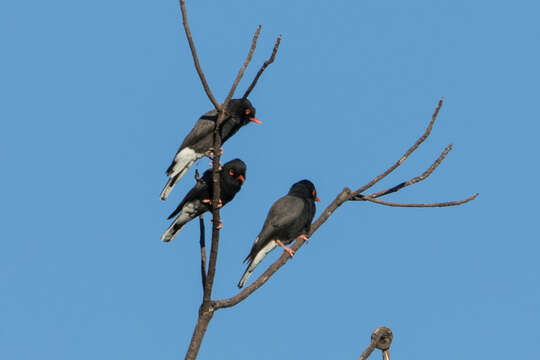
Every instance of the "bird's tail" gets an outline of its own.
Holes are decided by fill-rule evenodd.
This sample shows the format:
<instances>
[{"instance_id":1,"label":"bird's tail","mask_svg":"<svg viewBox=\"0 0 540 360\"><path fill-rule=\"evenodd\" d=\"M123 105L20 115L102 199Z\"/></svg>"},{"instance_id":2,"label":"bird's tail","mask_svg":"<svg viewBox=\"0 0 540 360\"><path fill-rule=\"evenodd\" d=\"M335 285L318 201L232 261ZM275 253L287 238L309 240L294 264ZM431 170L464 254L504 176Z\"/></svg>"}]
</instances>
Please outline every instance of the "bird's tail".
<instances>
[{"instance_id":1,"label":"bird's tail","mask_svg":"<svg viewBox=\"0 0 540 360\"><path fill-rule=\"evenodd\" d=\"M166 200L173 188L176 184L185 174L194 163L194 162L200 158L205 155L197 154L192 148L184 148L176 154L175 158L170 166L167 170L167 175L169 176L169 180L163 189L160 195L161 200Z\"/></svg>"},{"instance_id":2,"label":"bird's tail","mask_svg":"<svg viewBox=\"0 0 540 360\"><path fill-rule=\"evenodd\" d=\"M190 215L184 212L182 212L173 222L169 227L163 234L161 238L162 242L168 242L170 241L182 230L186 223L193 219Z\"/></svg>"},{"instance_id":3,"label":"bird's tail","mask_svg":"<svg viewBox=\"0 0 540 360\"><path fill-rule=\"evenodd\" d=\"M248 267L243 274L238 284L238 288L242 288L246 282L257 265L263 260L267 253L274 249L277 245L276 241L272 240L261 249L254 257L249 259Z\"/></svg>"}]
</instances>

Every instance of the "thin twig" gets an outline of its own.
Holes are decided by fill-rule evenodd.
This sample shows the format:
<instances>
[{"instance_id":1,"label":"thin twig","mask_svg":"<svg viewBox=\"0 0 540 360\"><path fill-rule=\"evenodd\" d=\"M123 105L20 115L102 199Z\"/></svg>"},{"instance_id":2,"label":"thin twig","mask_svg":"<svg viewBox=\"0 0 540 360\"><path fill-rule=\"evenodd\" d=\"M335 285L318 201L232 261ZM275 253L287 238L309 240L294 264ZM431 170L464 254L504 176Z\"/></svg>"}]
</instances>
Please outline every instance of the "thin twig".
<instances>
[{"instance_id":1,"label":"thin twig","mask_svg":"<svg viewBox=\"0 0 540 360\"><path fill-rule=\"evenodd\" d=\"M213 95L207 82L199 62L198 57L192 37L188 21L186 8L185 7L185 0L179 0L180 4L183 22L184 28L189 45L197 72L199 76L202 83L204 89L208 97L216 109L217 111L221 108L219 104Z\"/></svg>"},{"instance_id":2,"label":"thin twig","mask_svg":"<svg viewBox=\"0 0 540 360\"><path fill-rule=\"evenodd\" d=\"M375 348L380 349L383 353L383 360L386 353L389 357L389 351L391 343L393 338L393 334L389 327L383 326L379 326L372 332L370 345L363 352L357 360L364 360L368 358L374 350Z\"/></svg>"},{"instance_id":3,"label":"thin twig","mask_svg":"<svg viewBox=\"0 0 540 360\"><path fill-rule=\"evenodd\" d=\"M404 154L400 159L384 172L373 179L368 183L354 192L353 197L364 192L389 174L404 162L408 158L411 153L415 151L418 147L429 135L432 129L434 122L443 103L444 99L445 98L441 98L433 114L430 122L424 133Z\"/></svg>"},{"instance_id":4,"label":"thin twig","mask_svg":"<svg viewBox=\"0 0 540 360\"><path fill-rule=\"evenodd\" d=\"M266 60L261 67L250 85L246 91L243 96L244 99L247 98L257 83L258 80L268 65L272 64L274 62L276 54L280 44L282 36L280 35L279 35L274 46L272 53L269 59Z\"/></svg>"},{"instance_id":5,"label":"thin twig","mask_svg":"<svg viewBox=\"0 0 540 360\"><path fill-rule=\"evenodd\" d=\"M204 291L206 284L206 257L205 236L204 217L205 216L201 214L199 217L200 229L200 238L201 260L201 269L202 283L203 291Z\"/></svg>"},{"instance_id":6,"label":"thin twig","mask_svg":"<svg viewBox=\"0 0 540 360\"><path fill-rule=\"evenodd\" d=\"M452 144L449 144L444 150L441 154L427 170L419 176L418 176L388 189L382 190L378 192L367 195L371 198L376 198L387 195L391 193L396 192L407 186L411 185L426 179L441 163L452 148ZM364 201L364 195L359 194L352 197L350 201Z\"/></svg>"},{"instance_id":7,"label":"thin twig","mask_svg":"<svg viewBox=\"0 0 540 360\"><path fill-rule=\"evenodd\" d=\"M373 198L366 196L361 199L372 202L383 205L394 207L442 207L455 206L463 204L473 200L480 194L477 193L467 198L462 200L445 202L435 203L397 203L384 201Z\"/></svg>"},{"instance_id":8,"label":"thin twig","mask_svg":"<svg viewBox=\"0 0 540 360\"><path fill-rule=\"evenodd\" d=\"M376 347L376 341L372 339L370 345L365 349L357 360L364 360L368 358L375 349Z\"/></svg>"},{"instance_id":9,"label":"thin twig","mask_svg":"<svg viewBox=\"0 0 540 360\"><path fill-rule=\"evenodd\" d=\"M240 70L239 71L223 105L223 109L226 109L228 104L234 93L247 67L251 60L256 47L257 41L260 34L261 29L261 25L259 25L253 37L251 46L247 56ZM220 123L218 120L218 124Z\"/></svg>"}]
</instances>

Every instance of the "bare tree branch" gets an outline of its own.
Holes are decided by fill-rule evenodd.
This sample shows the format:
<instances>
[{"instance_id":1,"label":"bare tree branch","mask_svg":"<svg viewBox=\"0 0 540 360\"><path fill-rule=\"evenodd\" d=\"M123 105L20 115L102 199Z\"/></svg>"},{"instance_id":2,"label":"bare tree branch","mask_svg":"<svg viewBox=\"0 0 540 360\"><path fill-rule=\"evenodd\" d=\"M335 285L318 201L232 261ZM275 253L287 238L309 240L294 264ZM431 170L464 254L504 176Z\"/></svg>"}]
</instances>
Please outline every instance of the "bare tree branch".
<instances>
[{"instance_id":1,"label":"bare tree branch","mask_svg":"<svg viewBox=\"0 0 540 360\"><path fill-rule=\"evenodd\" d=\"M364 360L368 358L375 349L376 347L376 342L372 339L370 344L362 353L358 359L359 360Z\"/></svg>"},{"instance_id":2,"label":"bare tree branch","mask_svg":"<svg viewBox=\"0 0 540 360\"><path fill-rule=\"evenodd\" d=\"M444 150L441 154L429 168L421 175L399 184L389 189L383 190L369 195L370 198L377 198L391 193L396 192L405 187L421 181L427 178L441 163L452 148L452 144L449 144ZM355 196L350 200L354 201L363 200L364 196L360 194Z\"/></svg>"},{"instance_id":3,"label":"bare tree branch","mask_svg":"<svg viewBox=\"0 0 540 360\"><path fill-rule=\"evenodd\" d=\"M192 37L188 21L186 8L185 7L185 0L180 0L180 4L183 22L184 28L194 62L195 67L202 83L204 89L208 97L216 109L217 110L221 109L219 104L213 95L206 80L205 76L200 65L194 43Z\"/></svg>"},{"instance_id":4,"label":"bare tree branch","mask_svg":"<svg viewBox=\"0 0 540 360\"><path fill-rule=\"evenodd\" d=\"M358 189L354 194L350 189L346 187L323 212L316 221L312 223L308 237L311 237L314 232L329 218L336 209L348 200L361 201L359 200L370 201L389 206L418 207L439 207L460 205L476 198L477 194L463 200L443 203L427 204L403 204L391 203L375 199L375 195L380 196L395 192L405 187L425 179L434 171L446 156L453 146L449 144L431 166L421 175L394 187L368 196L364 196L358 193ZM217 309L221 308L232 307L245 299L264 284L272 275L291 258L284 252L263 274L252 283L235 296L229 298L213 301L213 308ZM438 104L426 131L402 157L402 158L386 171L359 189L363 191L367 189L383 178L400 165L429 135L443 100L441 99ZM295 242L290 248L295 252L303 245L305 241L299 238Z\"/></svg>"},{"instance_id":5,"label":"bare tree branch","mask_svg":"<svg viewBox=\"0 0 540 360\"><path fill-rule=\"evenodd\" d=\"M261 29L261 25L259 25L254 35L250 49L246 58L243 65L239 71L235 80L230 90L224 103L224 110L233 95L239 82L243 76L244 72L251 60L256 47L257 41L260 34Z\"/></svg>"},{"instance_id":6,"label":"bare tree branch","mask_svg":"<svg viewBox=\"0 0 540 360\"><path fill-rule=\"evenodd\" d=\"M443 103L444 99L442 97L439 101L431 120L423 135L410 147L400 159L384 172L376 177L368 183L354 192L353 196L360 194L368 189L374 185L393 171L405 161L409 157L411 153L415 151L422 142L428 137L431 132L434 122Z\"/></svg>"},{"instance_id":7,"label":"bare tree branch","mask_svg":"<svg viewBox=\"0 0 540 360\"><path fill-rule=\"evenodd\" d=\"M185 359L192 360L196 358L209 323L213 317L215 310L233 306L242 301L263 285L282 266L291 258L284 252L262 275L238 294L230 298L212 301L212 292L216 269L221 222L220 218L219 201L221 197L220 190L220 151L222 140L219 131L220 126L227 115L226 109L253 56L261 29L260 25L254 34L251 46L247 56L235 79L231 88L223 104L219 104L212 93L200 65L189 26L185 6L185 0L180 0L183 23L195 66L206 94L218 112L218 117L214 131L214 162L212 171L213 185L212 211L213 219L211 246L209 260L207 269L204 221L204 217L200 217L201 274L204 293L202 303L199 309L199 315ZM435 120L443 103L442 98L438 104L425 132L401 158L388 169L354 192L345 187L315 221L311 225L309 237L323 224L327 221L336 209L349 200L360 201L369 201L390 206L423 207L446 206L459 205L474 199L478 194L463 200L443 203L429 204L401 204L382 201L375 198L399 191L403 188L423 180L429 176L440 164L450 150L452 146L448 146L434 163L421 175L385 190L365 196L362 194L393 171L407 159L430 134ZM359 359L364 360L372 352L375 347L382 349L384 360L389 360L389 341L387 347L383 349L384 342L392 337L390 329L382 327L376 329L372 335L372 343ZM271 56L263 64L243 96L247 98L257 83L264 70L274 61L281 39L280 35L276 41ZM290 248L296 252L304 244L305 240L299 238Z\"/></svg>"},{"instance_id":8,"label":"bare tree branch","mask_svg":"<svg viewBox=\"0 0 540 360\"><path fill-rule=\"evenodd\" d=\"M389 360L389 351L393 336L392 332L389 328L384 326L380 326L374 330L371 336L371 340L370 344L359 357L358 360L363 360L367 359L376 348L383 351L383 360Z\"/></svg>"},{"instance_id":9,"label":"bare tree branch","mask_svg":"<svg viewBox=\"0 0 540 360\"><path fill-rule=\"evenodd\" d=\"M251 46L246 59L243 64L222 106L216 108L219 114L214 131L214 150L212 176L213 180L212 219L213 224L212 229L212 239L207 274L202 269L204 289L202 303L199 309L199 316L197 322L185 359L195 359L197 355L209 323L213 316L215 310L211 301L212 292L216 269L219 244L219 231L221 224L219 205L218 205L221 198L220 189L220 159L221 155L220 150L222 141L219 129L226 115L225 110L234 93L236 88L242 77L246 68L251 60L261 28L260 24L254 35ZM185 25L187 24L187 16L185 15L184 0L181 0L182 11ZM189 27L186 27L186 34L190 39ZM204 232L204 224L201 222L201 228ZM201 246L201 258L204 249Z\"/></svg>"},{"instance_id":10,"label":"bare tree branch","mask_svg":"<svg viewBox=\"0 0 540 360\"><path fill-rule=\"evenodd\" d=\"M379 204L394 207L442 207L455 206L463 204L475 199L479 194L477 193L467 198L462 200L445 202L435 203L396 203L379 200L368 196L363 197L362 200L373 202Z\"/></svg>"},{"instance_id":11,"label":"bare tree branch","mask_svg":"<svg viewBox=\"0 0 540 360\"><path fill-rule=\"evenodd\" d=\"M252 82L246 91L243 96L244 99L247 98L257 83L258 80L268 65L269 65L274 62L275 56L279 47L281 40L282 35L279 35L274 46L272 53L269 59L264 62L262 66L259 70Z\"/></svg>"},{"instance_id":12,"label":"bare tree branch","mask_svg":"<svg viewBox=\"0 0 540 360\"><path fill-rule=\"evenodd\" d=\"M222 140L219 131L219 127L225 117L225 110L229 102L251 59L262 27L259 25L254 35L250 49L241 69L239 71L226 99L223 104L223 111L220 112L214 132L214 139L213 178L213 200L212 205L213 223L212 242L204 298L203 302L210 302L211 298L211 293L216 269L219 241L219 231L221 223L219 208L219 202L221 198L220 189L220 179L219 175L220 165L220 159L221 155L219 150L221 147Z\"/></svg>"},{"instance_id":13,"label":"bare tree branch","mask_svg":"<svg viewBox=\"0 0 540 360\"><path fill-rule=\"evenodd\" d=\"M201 261L201 274L203 291L204 291L206 284L206 255L205 236L204 217L205 216L201 214L199 217L200 231L200 239Z\"/></svg>"}]
</instances>

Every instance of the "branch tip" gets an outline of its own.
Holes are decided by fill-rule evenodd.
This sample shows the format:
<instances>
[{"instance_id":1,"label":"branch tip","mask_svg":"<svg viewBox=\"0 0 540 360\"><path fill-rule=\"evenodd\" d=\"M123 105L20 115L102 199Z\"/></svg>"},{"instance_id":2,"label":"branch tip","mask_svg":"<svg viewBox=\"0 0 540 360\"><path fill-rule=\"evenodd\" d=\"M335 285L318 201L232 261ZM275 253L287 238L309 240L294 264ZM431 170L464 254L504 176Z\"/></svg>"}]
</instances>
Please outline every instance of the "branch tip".
<instances>
[{"instance_id":1,"label":"branch tip","mask_svg":"<svg viewBox=\"0 0 540 360\"><path fill-rule=\"evenodd\" d=\"M280 34L276 40L276 41L270 57L265 61L257 73L251 84L245 92L242 98L247 98L255 86L258 80L268 65L269 65L274 62L275 56L279 47L281 40L281 36Z\"/></svg>"}]
</instances>

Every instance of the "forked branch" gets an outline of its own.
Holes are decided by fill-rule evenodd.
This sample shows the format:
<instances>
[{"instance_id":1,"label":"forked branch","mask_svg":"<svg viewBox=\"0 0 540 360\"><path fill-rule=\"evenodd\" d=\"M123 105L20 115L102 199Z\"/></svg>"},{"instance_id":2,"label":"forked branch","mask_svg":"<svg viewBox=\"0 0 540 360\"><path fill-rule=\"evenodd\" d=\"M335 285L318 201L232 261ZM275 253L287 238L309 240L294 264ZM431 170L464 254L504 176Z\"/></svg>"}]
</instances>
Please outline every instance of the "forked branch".
<instances>
[{"instance_id":1,"label":"forked branch","mask_svg":"<svg viewBox=\"0 0 540 360\"><path fill-rule=\"evenodd\" d=\"M390 206L413 207L440 207L461 205L476 198L478 193L463 200L429 204L405 204L393 203L379 200L375 198L396 192L405 187L421 181L427 178L440 164L451 149L452 145L448 146L428 169L418 176L388 189L365 196L361 193L375 184L391 173L409 157L430 134L436 118L443 103L443 99L441 99L438 104L425 132L405 153L401 158L388 169L354 192L347 187L342 190L333 201L322 213L317 220L313 222L308 236L311 237L314 232L331 216L334 211L344 203L348 201L368 201ZM235 296L225 299L213 301L212 304L215 309L231 307L246 299L250 295L264 284L274 273L291 258L284 252L261 276ZM305 242L303 239L299 238L290 248L296 252Z\"/></svg>"},{"instance_id":2,"label":"forked branch","mask_svg":"<svg viewBox=\"0 0 540 360\"><path fill-rule=\"evenodd\" d=\"M214 151L212 172L213 184L212 215L213 214L212 238L208 268L206 271L206 250L204 228L204 221L202 215L200 218L201 238L200 236L201 258L201 271L203 290L203 300L199 310L199 315L185 359L195 359L201 346L202 340L215 309L212 307L211 298L216 267L219 243L219 231L221 222L220 218L219 201L221 199L220 188L220 179L219 175L220 167L220 150L222 141L219 129L221 124L226 116L226 109L243 75L253 56L261 29L260 24L254 35L248 55L239 71L223 104L219 105L212 93L201 68L189 26L185 4L185 0L180 0L180 5L185 32L191 51L194 63L204 89L208 97L218 112L218 116L214 130L214 140L213 147ZM276 45L272 57L272 62L277 50ZM254 87L253 83L249 91ZM264 68L269 64L265 64Z\"/></svg>"},{"instance_id":3,"label":"forked branch","mask_svg":"<svg viewBox=\"0 0 540 360\"><path fill-rule=\"evenodd\" d=\"M418 147L422 143L424 142L426 138L430 135L433 125L445 98L441 98L439 101L431 120L428 125L424 133L405 153L400 159L384 172L376 177L368 183L357 190L353 194L353 196L360 194L370 188L378 182L388 175L404 162Z\"/></svg>"},{"instance_id":4,"label":"forked branch","mask_svg":"<svg viewBox=\"0 0 540 360\"><path fill-rule=\"evenodd\" d=\"M271 56L270 57L270 58L265 61L257 73L255 77L243 96L244 99L248 97L251 92L256 85L258 80L268 65L269 66L272 62L273 64L278 49L281 41L281 36L280 34L276 40Z\"/></svg>"},{"instance_id":5,"label":"forked branch","mask_svg":"<svg viewBox=\"0 0 540 360\"><path fill-rule=\"evenodd\" d=\"M219 243L219 233L220 215L218 203L220 198L220 183L219 173L220 151L222 140L218 130L220 125L226 116L225 110L235 91L254 53L261 28L260 25L255 32L249 52L223 104L219 104L213 95L200 65L189 26L185 6L185 0L180 0L183 23L195 66L206 94L218 112L218 116L214 133L214 161L212 173L213 179L213 192L212 207L213 221L212 241L208 266L206 271L206 252L204 228L204 219L200 217L201 236L200 240L201 250L201 273L204 292L196 326L185 359L195 359L201 346L202 340L215 311L220 308L224 308L233 306L244 300L261 286L291 258L284 252L261 276L239 293L231 298L213 301L211 299L216 267ZM376 198L399 191L403 188L426 179L440 164L451 149L450 144L437 159L423 174L385 190L367 195L362 194L397 168L409 157L430 134L435 120L443 103L443 98L438 104L425 132L404 154L401 158L388 169L354 192L345 187L311 225L309 237L344 203L348 201L368 201L390 206L425 207L460 205L476 198L477 194L463 200L432 204L400 204L383 201ZM247 98L265 69L274 61L281 39L281 35L276 41L270 58L265 61L252 82L242 97ZM372 334L372 343L359 359L364 360L383 339L388 338L388 334L385 329L391 332L388 328L379 328ZM290 247L295 252L304 244L305 240L300 238ZM389 354L387 347L385 354L388 360Z\"/></svg>"}]
</instances>

